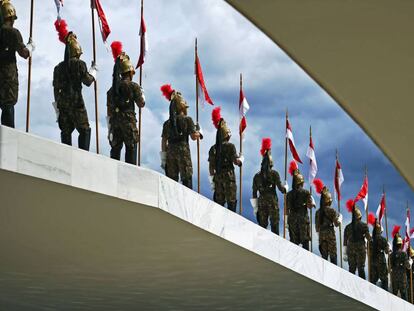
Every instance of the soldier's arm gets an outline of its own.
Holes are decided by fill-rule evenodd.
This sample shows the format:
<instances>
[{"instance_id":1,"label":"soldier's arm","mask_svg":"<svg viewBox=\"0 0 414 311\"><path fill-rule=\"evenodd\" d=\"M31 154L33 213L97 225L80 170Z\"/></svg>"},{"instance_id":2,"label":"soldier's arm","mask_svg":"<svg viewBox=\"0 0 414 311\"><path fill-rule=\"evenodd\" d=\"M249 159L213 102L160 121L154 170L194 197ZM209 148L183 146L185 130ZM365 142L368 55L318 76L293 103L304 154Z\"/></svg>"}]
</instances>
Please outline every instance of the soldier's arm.
<instances>
[{"instance_id":1,"label":"soldier's arm","mask_svg":"<svg viewBox=\"0 0 414 311\"><path fill-rule=\"evenodd\" d=\"M343 245L346 246L347 246L347 242L349 237L348 238L349 232L348 226L347 226L344 231L344 238Z\"/></svg>"},{"instance_id":2,"label":"soldier's arm","mask_svg":"<svg viewBox=\"0 0 414 311\"><path fill-rule=\"evenodd\" d=\"M80 64L80 68L82 79L82 83L87 86L89 87L94 81L95 80L93 76L90 74L89 73L87 69L86 63L81 60L79 60Z\"/></svg>"},{"instance_id":3,"label":"soldier's arm","mask_svg":"<svg viewBox=\"0 0 414 311\"><path fill-rule=\"evenodd\" d=\"M167 122L165 122L163 126L163 128L161 138L162 136L161 143L161 151L163 152L167 152L168 144L168 133Z\"/></svg>"},{"instance_id":4,"label":"soldier's arm","mask_svg":"<svg viewBox=\"0 0 414 311\"><path fill-rule=\"evenodd\" d=\"M340 223L339 222L339 215L333 208L329 208L327 211L329 219L332 221L335 227L338 227Z\"/></svg>"},{"instance_id":5,"label":"soldier's arm","mask_svg":"<svg viewBox=\"0 0 414 311\"><path fill-rule=\"evenodd\" d=\"M365 239L366 237L367 241L371 241L372 239L370 233L369 235L369 230L368 225L365 225L364 227L364 231Z\"/></svg>"},{"instance_id":6,"label":"soldier's arm","mask_svg":"<svg viewBox=\"0 0 414 311\"><path fill-rule=\"evenodd\" d=\"M134 102L139 106L137 107L143 108L145 105L145 97L143 91L143 90L138 84L134 83L133 86L133 90Z\"/></svg>"},{"instance_id":7,"label":"soldier's arm","mask_svg":"<svg viewBox=\"0 0 414 311\"><path fill-rule=\"evenodd\" d=\"M188 122L188 127L190 130L190 136L193 141L196 140L200 138L200 134L196 129L195 125L191 117L189 117L187 118Z\"/></svg>"},{"instance_id":8,"label":"soldier's arm","mask_svg":"<svg viewBox=\"0 0 414 311\"><path fill-rule=\"evenodd\" d=\"M108 117L112 117L112 108L111 110L112 102L112 96L110 91L108 91L107 94L107 115Z\"/></svg>"},{"instance_id":9,"label":"soldier's arm","mask_svg":"<svg viewBox=\"0 0 414 311\"><path fill-rule=\"evenodd\" d=\"M232 160L235 165L240 166L242 165L242 162L237 154L236 149L234 145L235 144L231 144L231 156Z\"/></svg>"},{"instance_id":10,"label":"soldier's arm","mask_svg":"<svg viewBox=\"0 0 414 311\"><path fill-rule=\"evenodd\" d=\"M56 102L57 102L59 97L60 91L60 89L58 83L58 67L56 67L54 68L53 79L54 97Z\"/></svg>"},{"instance_id":11,"label":"soldier's arm","mask_svg":"<svg viewBox=\"0 0 414 311\"><path fill-rule=\"evenodd\" d=\"M14 28L15 38L15 49L16 51L22 58L27 59L30 57L30 51L28 50L23 42L23 40L19 30L15 29Z\"/></svg>"},{"instance_id":12,"label":"soldier's arm","mask_svg":"<svg viewBox=\"0 0 414 311\"><path fill-rule=\"evenodd\" d=\"M215 174L215 156L214 151L215 153L214 146L210 148L209 153L209 159L208 157L209 165L209 172L210 176L214 176Z\"/></svg>"},{"instance_id":13,"label":"soldier's arm","mask_svg":"<svg viewBox=\"0 0 414 311\"><path fill-rule=\"evenodd\" d=\"M281 193L285 194L286 192L286 190L284 186L282 185L280 176L278 172L276 171L275 170L276 185Z\"/></svg>"},{"instance_id":14,"label":"soldier's arm","mask_svg":"<svg viewBox=\"0 0 414 311\"><path fill-rule=\"evenodd\" d=\"M253 199L257 198L258 187L257 184L257 175L255 175L253 179L252 192L252 198L255 198Z\"/></svg>"}]
</instances>

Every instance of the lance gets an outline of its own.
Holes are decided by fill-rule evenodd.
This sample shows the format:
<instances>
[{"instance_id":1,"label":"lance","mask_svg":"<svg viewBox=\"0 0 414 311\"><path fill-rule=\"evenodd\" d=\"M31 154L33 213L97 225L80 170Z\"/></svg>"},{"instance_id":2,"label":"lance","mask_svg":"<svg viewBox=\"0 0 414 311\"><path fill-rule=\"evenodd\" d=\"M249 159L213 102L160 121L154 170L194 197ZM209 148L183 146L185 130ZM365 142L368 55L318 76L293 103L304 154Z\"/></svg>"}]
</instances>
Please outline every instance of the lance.
<instances>
[{"instance_id":1,"label":"lance","mask_svg":"<svg viewBox=\"0 0 414 311\"><path fill-rule=\"evenodd\" d=\"M389 236L388 229L387 212L387 208L385 208L384 215L385 219L385 223L386 235L387 245L389 245ZM390 255L389 253L387 254L388 258L388 270L390 274L391 272L391 268ZM385 199L385 187L383 184L383 191L384 201ZM392 290L392 279L390 283Z\"/></svg>"},{"instance_id":2,"label":"lance","mask_svg":"<svg viewBox=\"0 0 414 311\"><path fill-rule=\"evenodd\" d=\"M412 305L413 303L413 273L412 266L410 266L410 301ZM407 254L410 259L410 228L406 228L407 231L408 229L408 243ZM411 224L409 204L407 200L407 213L408 223Z\"/></svg>"},{"instance_id":3,"label":"lance","mask_svg":"<svg viewBox=\"0 0 414 311\"><path fill-rule=\"evenodd\" d=\"M341 267L342 269L343 267L343 260L342 243L342 225L340 222L339 227L339 235L340 249ZM337 193L338 203L338 212L340 215L340 198ZM339 159L338 154L338 150L336 150L336 161L340 160ZM335 163L335 170L337 170L336 165ZM336 180L335 183L337 182ZM337 175L336 173L335 175Z\"/></svg>"},{"instance_id":4,"label":"lance","mask_svg":"<svg viewBox=\"0 0 414 311\"><path fill-rule=\"evenodd\" d=\"M196 123L199 124L199 92L198 83L197 64L198 52L197 37L195 40L195 70L196 76L195 80L196 92ZM200 140L201 139L197 138L197 192L200 193Z\"/></svg>"},{"instance_id":5,"label":"lance","mask_svg":"<svg viewBox=\"0 0 414 311\"><path fill-rule=\"evenodd\" d=\"M313 231L312 220L312 208L314 207L311 207L309 212L310 214L310 251L313 252L313 234L312 229ZM310 141L312 138L312 129L310 125ZM310 195L312 195L312 184L310 184ZM309 160L310 164L311 164L312 160Z\"/></svg>"},{"instance_id":6,"label":"lance","mask_svg":"<svg viewBox=\"0 0 414 311\"><path fill-rule=\"evenodd\" d=\"M287 200L287 195L288 194L284 193L284 201L283 220L283 237L286 238L286 228ZM287 146L288 142L286 134L287 129L285 129L285 149L284 168L284 175L285 183L287 183ZM288 109L286 109L286 113L285 126L286 128L288 117Z\"/></svg>"},{"instance_id":7,"label":"lance","mask_svg":"<svg viewBox=\"0 0 414 311\"><path fill-rule=\"evenodd\" d=\"M372 279L371 278L371 272L370 255L370 245L368 240L367 242L367 255L368 273L368 280ZM366 213L366 217L367 223L368 225L368 205L365 211ZM367 166L365 166L365 178L367 178L368 174ZM367 194L368 196L368 193Z\"/></svg>"},{"instance_id":8,"label":"lance","mask_svg":"<svg viewBox=\"0 0 414 311\"><path fill-rule=\"evenodd\" d=\"M32 64L32 56L29 56L28 63L28 80L27 95L27 99L26 120L26 132L29 132L30 116L30 109L31 89L31 84ZM29 42L30 41L32 40L33 32L33 26L34 6L34 0L31 0L30 19Z\"/></svg>"},{"instance_id":9,"label":"lance","mask_svg":"<svg viewBox=\"0 0 414 311\"><path fill-rule=\"evenodd\" d=\"M137 149L138 155L138 166L140 166L141 162L141 152L142 132L142 128L141 124L142 116L142 109L143 108L139 107L138 120L139 124L138 125L138 131L139 135L138 138L138 151ZM142 88L143 63L139 68L139 84ZM144 0L141 0L141 23L142 21L143 17L144 3L143 5ZM141 32L140 45L141 49L141 53L143 53L142 46L143 48L143 35ZM141 24L140 26L141 31L143 31L142 26Z\"/></svg>"},{"instance_id":10,"label":"lance","mask_svg":"<svg viewBox=\"0 0 414 311\"><path fill-rule=\"evenodd\" d=\"M242 203L242 175L243 171L242 166L239 167L240 171L239 178L240 178L239 185L240 189L239 190L239 210L239 214L242 215L243 204ZM240 138L240 154L242 154L243 150L243 145L242 130L240 126L239 130ZM240 74L240 94L242 91L242 74ZM239 108L240 110L240 107Z\"/></svg>"},{"instance_id":11,"label":"lance","mask_svg":"<svg viewBox=\"0 0 414 311\"><path fill-rule=\"evenodd\" d=\"M96 79L94 81L94 88L95 108L95 118L96 138L96 153L100 154L99 153L99 142L98 115L98 87ZM93 49L93 61L95 65L96 63L96 46L95 25L95 17L94 13L95 5L95 0L91 0L91 15L92 29Z\"/></svg>"}]
</instances>

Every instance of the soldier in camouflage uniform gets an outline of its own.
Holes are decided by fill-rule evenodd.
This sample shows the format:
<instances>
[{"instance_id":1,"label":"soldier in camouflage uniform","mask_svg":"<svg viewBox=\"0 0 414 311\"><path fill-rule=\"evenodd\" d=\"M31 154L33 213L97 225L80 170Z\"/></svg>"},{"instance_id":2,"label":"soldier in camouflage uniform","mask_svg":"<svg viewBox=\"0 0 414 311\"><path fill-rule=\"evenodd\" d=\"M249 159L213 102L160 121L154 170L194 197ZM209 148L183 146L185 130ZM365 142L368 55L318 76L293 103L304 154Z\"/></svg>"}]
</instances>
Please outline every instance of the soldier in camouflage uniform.
<instances>
[{"instance_id":1,"label":"soldier in camouflage uniform","mask_svg":"<svg viewBox=\"0 0 414 311\"><path fill-rule=\"evenodd\" d=\"M313 207L314 203L311 195L309 191L303 188L304 184L304 178L298 169L296 162L292 160L289 171L293 177L292 188L287 194L287 223L290 237L290 241L298 245L301 244L304 249L309 250L310 232L310 223L308 209Z\"/></svg>"},{"instance_id":2,"label":"soldier in camouflage uniform","mask_svg":"<svg viewBox=\"0 0 414 311\"><path fill-rule=\"evenodd\" d=\"M135 110L135 103L141 108L145 106L145 99L141 87L136 83L132 81L135 71L128 55L124 51L118 55L114 52L115 62L113 73L113 82L112 86L107 93L107 107L108 137L111 148L110 155L112 159L120 160L121 152L123 146L125 143L125 162L135 165L137 164L137 149L138 135L137 122ZM120 42L114 41L111 46L114 51L119 44L122 51L122 46Z\"/></svg>"},{"instance_id":3,"label":"soldier in camouflage uniform","mask_svg":"<svg viewBox=\"0 0 414 311\"><path fill-rule=\"evenodd\" d=\"M399 291L402 299L407 300L407 292L408 282L407 277L406 270L411 268L412 263L412 259L408 257L407 253L402 250L402 239L399 235L395 237L396 242L395 243L396 247L393 251L390 258L391 266L391 274L392 286L393 294L397 295Z\"/></svg>"},{"instance_id":4,"label":"soldier in camouflage uniform","mask_svg":"<svg viewBox=\"0 0 414 311\"><path fill-rule=\"evenodd\" d=\"M381 286L383 289L388 291L388 270L386 258L385 254L389 254L390 250L387 240L382 235L382 230L381 225L373 214L369 219L373 219L373 223L369 222L373 227L372 236L372 240L370 243L370 256L371 270L370 281L375 285L380 278L381 281Z\"/></svg>"},{"instance_id":5,"label":"soldier in camouflage uniform","mask_svg":"<svg viewBox=\"0 0 414 311\"><path fill-rule=\"evenodd\" d=\"M61 142L68 145L72 145L72 133L75 129L79 132L78 143L79 148L88 151L90 146L91 130L85 105L82 95L82 84L89 86L93 83L96 77L96 67L93 63L89 71L84 61L79 58L82 54L82 49L78 42L77 37L73 32L68 32L66 28L67 26L65 20L58 20L54 23L59 35L59 39L66 45L65 50L64 61L60 63L54 68L53 81L54 93L55 101L54 106L56 110L58 124L61 131Z\"/></svg>"},{"instance_id":6,"label":"soldier in camouflage uniform","mask_svg":"<svg viewBox=\"0 0 414 311\"><path fill-rule=\"evenodd\" d=\"M345 255L344 257L344 261L348 261L349 265L349 271L354 275L358 267L358 274L361 278L365 279L365 269L366 251L367 253L365 239L371 242L371 238L368 229L368 225L361 220L362 216L360 211L353 202L348 204L349 208L352 212L352 219L351 223L346 226L344 232L344 240L343 244L345 248L344 251Z\"/></svg>"},{"instance_id":7,"label":"soldier in camouflage uniform","mask_svg":"<svg viewBox=\"0 0 414 311\"><path fill-rule=\"evenodd\" d=\"M16 51L22 58L26 59L29 58L34 49L34 45L30 39L27 45L24 44L19 30L13 27L14 22L17 18L15 9L11 3L7 0L0 0L1 9L0 10L0 96L1 124L10 127L15 128L14 107L18 100L18 91L19 87L18 76L18 71L16 63Z\"/></svg>"},{"instance_id":8,"label":"soldier in camouflage uniform","mask_svg":"<svg viewBox=\"0 0 414 311\"><path fill-rule=\"evenodd\" d=\"M234 144L230 143L231 132L227 125L226 121L221 116L221 108L219 107L213 109L212 115L213 123L217 129L216 138L216 144L211 147L209 151L209 163L210 181L214 195L214 201L224 207L227 202L227 208L234 212L236 212L237 199L236 198L237 187L234 169L234 165L241 166L244 160L243 156L237 154Z\"/></svg>"},{"instance_id":9,"label":"soldier in camouflage uniform","mask_svg":"<svg viewBox=\"0 0 414 311\"><path fill-rule=\"evenodd\" d=\"M172 89L170 85L166 84L161 87L162 94L170 101L169 114L169 119L163 123L161 151L161 167L166 171L166 176L176 181L181 180L182 184L191 189L192 189L192 176L193 172L189 142L189 137L193 140L202 139L199 126L195 125L191 117L187 115L188 105L180 92Z\"/></svg>"},{"instance_id":10,"label":"soldier in camouflage uniform","mask_svg":"<svg viewBox=\"0 0 414 311\"><path fill-rule=\"evenodd\" d=\"M322 257L327 260L329 255L330 260L333 264L337 265L337 251L335 229L334 227L338 227L342 221L342 215L338 214L331 206L333 200L328 188L317 178L314 182L316 190L321 195L320 200L320 208L316 211L315 216L315 223L316 231L319 235L319 249Z\"/></svg>"},{"instance_id":11,"label":"soldier in camouflage uniform","mask_svg":"<svg viewBox=\"0 0 414 311\"><path fill-rule=\"evenodd\" d=\"M257 211L256 214L258 224L266 229L270 219L271 231L276 234L279 234L279 208L278 199L276 191L276 186L282 193L286 193L286 188L281 182L280 177L278 172L272 169L273 165L273 161L271 155L271 142L270 138L265 138L262 142L261 154L263 158L262 160L260 172L256 173L253 179L253 196L252 202L253 208ZM259 198L257 198L257 194L259 191Z\"/></svg>"}]
</instances>

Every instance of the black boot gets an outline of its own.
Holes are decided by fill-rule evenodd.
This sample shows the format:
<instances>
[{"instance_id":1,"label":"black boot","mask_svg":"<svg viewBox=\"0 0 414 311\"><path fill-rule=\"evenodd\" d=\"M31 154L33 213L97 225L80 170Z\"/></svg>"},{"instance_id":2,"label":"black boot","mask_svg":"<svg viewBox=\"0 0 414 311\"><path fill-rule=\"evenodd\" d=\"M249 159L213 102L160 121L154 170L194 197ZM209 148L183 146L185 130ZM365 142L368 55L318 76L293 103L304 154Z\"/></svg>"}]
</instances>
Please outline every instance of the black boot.
<instances>
[{"instance_id":1,"label":"black boot","mask_svg":"<svg viewBox=\"0 0 414 311\"><path fill-rule=\"evenodd\" d=\"M366 278L365 272L364 268L358 268L358 273L359 277L360 277L365 280Z\"/></svg>"},{"instance_id":2,"label":"black boot","mask_svg":"<svg viewBox=\"0 0 414 311\"><path fill-rule=\"evenodd\" d=\"M137 146L136 144L131 148L126 146L125 158L125 162L128 163L135 165L137 164Z\"/></svg>"},{"instance_id":3,"label":"black boot","mask_svg":"<svg viewBox=\"0 0 414 311\"><path fill-rule=\"evenodd\" d=\"M306 241L302 243L302 247L305 249L309 251L309 241Z\"/></svg>"},{"instance_id":4,"label":"black boot","mask_svg":"<svg viewBox=\"0 0 414 311\"><path fill-rule=\"evenodd\" d=\"M332 263L336 265L337 265L337 256L332 256L330 257L331 263Z\"/></svg>"},{"instance_id":5,"label":"black boot","mask_svg":"<svg viewBox=\"0 0 414 311\"><path fill-rule=\"evenodd\" d=\"M227 205L228 209L232 211L232 212L236 212L237 202L237 201L233 202L228 202Z\"/></svg>"},{"instance_id":6,"label":"black boot","mask_svg":"<svg viewBox=\"0 0 414 311\"><path fill-rule=\"evenodd\" d=\"M388 279L384 279L386 280L381 280L381 286L384 290L388 291Z\"/></svg>"},{"instance_id":7,"label":"black boot","mask_svg":"<svg viewBox=\"0 0 414 311\"><path fill-rule=\"evenodd\" d=\"M15 127L14 116L14 105L4 105L2 108L1 120L1 124L5 126L13 128Z\"/></svg>"},{"instance_id":8,"label":"black boot","mask_svg":"<svg viewBox=\"0 0 414 311\"><path fill-rule=\"evenodd\" d=\"M189 178L182 179L182 184L188 188L190 189L194 189L192 187L192 179L191 177Z\"/></svg>"},{"instance_id":9,"label":"black boot","mask_svg":"<svg viewBox=\"0 0 414 311\"><path fill-rule=\"evenodd\" d=\"M90 145L91 131L90 127L89 129L84 129L80 130L78 140L78 146L79 148L84 150L89 151Z\"/></svg>"},{"instance_id":10,"label":"black boot","mask_svg":"<svg viewBox=\"0 0 414 311\"><path fill-rule=\"evenodd\" d=\"M122 147L122 144L119 148L119 146L115 147L112 147L110 152L110 156L111 158L116 160L120 160L121 151Z\"/></svg>"},{"instance_id":11,"label":"black boot","mask_svg":"<svg viewBox=\"0 0 414 311\"><path fill-rule=\"evenodd\" d=\"M72 143L72 137L71 133L63 132L61 132L61 141L63 144L70 145L71 147Z\"/></svg>"}]
</instances>

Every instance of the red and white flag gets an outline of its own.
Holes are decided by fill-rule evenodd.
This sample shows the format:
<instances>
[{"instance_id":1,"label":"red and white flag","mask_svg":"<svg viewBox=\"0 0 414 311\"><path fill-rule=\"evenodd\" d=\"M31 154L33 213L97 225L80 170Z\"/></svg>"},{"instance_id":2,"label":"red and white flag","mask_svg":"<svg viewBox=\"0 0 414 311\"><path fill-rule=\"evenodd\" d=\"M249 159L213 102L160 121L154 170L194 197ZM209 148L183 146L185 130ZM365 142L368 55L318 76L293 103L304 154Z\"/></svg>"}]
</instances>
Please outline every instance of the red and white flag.
<instances>
[{"instance_id":1,"label":"red and white flag","mask_svg":"<svg viewBox=\"0 0 414 311\"><path fill-rule=\"evenodd\" d=\"M54 0L56 6L57 12L57 16L60 21L61 16L60 18L60 11L62 6L63 8L63 0Z\"/></svg>"},{"instance_id":2,"label":"red and white flag","mask_svg":"<svg viewBox=\"0 0 414 311\"><path fill-rule=\"evenodd\" d=\"M286 138L288 139L290 150L292 154L293 157L297 162L302 163L302 162L297 152L295 145L292 129L288 120L287 118L286 120Z\"/></svg>"},{"instance_id":3,"label":"red and white flag","mask_svg":"<svg viewBox=\"0 0 414 311\"><path fill-rule=\"evenodd\" d=\"M145 23L143 13L141 16L140 31L139 30L140 39L140 53L138 61L136 68L138 68L144 64L146 55L147 55L148 49L148 44L146 32L146 25Z\"/></svg>"},{"instance_id":4,"label":"red and white flag","mask_svg":"<svg viewBox=\"0 0 414 311\"><path fill-rule=\"evenodd\" d=\"M242 135L247 126L246 115L247 111L251 108L250 107L247 101L247 100L244 95L242 88L240 89L239 106L239 111L240 121L239 130L239 134Z\"/></svg>"},{"instance_id":5,"label":"red and white flag","mask_svg":"<svg viewBox=\"0 0 414 311\"><path fill-rule=\"evenodd\" d=\"M368 207L368 176L366 175L362 186L359 192L354 200L354 203L359 202L357 201L362 200L364 203L364 207L366 211Z\"/></svg>"},{"instance_id":6,"label":"red and white flag","mask_svg":"<svg viewBox=\"0 0 414 311\"><path fill-rule=\"evenodd\" d=\"M405 237L403 241L403 250L406 251L407 251L410 245L410 235L411 237L410 228L410 211L411 210L407 209L407 215L405 223L406 227Z\"/></svg>"},{"instance_id":7,"label":"red and white flag","mask_svg":"<svg viewBox=\"0 0 414 311\"><path fill-rule=\"evenodd\" d=\"M335 191L338 202L341 200L341 186L344 181L344 178L342 170L340 163L337 158L336 162L334 186L335 187Z\"/></svg>"},{"instance_id":8,"label":"red and white flag","mask_svg":"<svg viewBox=\"0 0 414 311\"><path fill-rule=\"evenodd\" d=\"M206 102L214 106L213 102L210 97L206 88L202 70L198 55L196 56L195 69L196 79L197 83L199 98L203 103ZM202 94L203 95L205 96L203 98Z\"/></svg>"},{"instance_id":9,"label":"red and white flag","mask_svg":"<svg viewBox=\"0 0 414 311\"><path fill-rule=\"evenodd\" d=\"M386 193L383 193L381 199L381 200L376 212L376 217L382 228L382 220L384 216L386 207L385 194Z\"/></svg>"},{"instance_id":10,"label":"red and white flag","mask_svg":"<svg viewBox=\"0 0 414 311\"><path fill-rule=\"evenodd\" d=\"M101 33L104 43L106 43L108 37L111 32L109 25L106 18L105 14L101 5L100 0L92 0L93 8L95 8L97 11L100 28Z\"/></svg>"},{"instance_id":11,"label":"red and white flag","mask_svg":"<svg viewBox=\"0 0 414 311\"><path fill-rule=\"evenodd\" d=\"M310 141L309 146L307 150L306 156L308 157L310 161L309 172L309 184L312 185L313 181L315 178L317 174L318 169L317 165L315 152L313 142L312 137L310 137Z\"/></svg>"}]
</instances>

